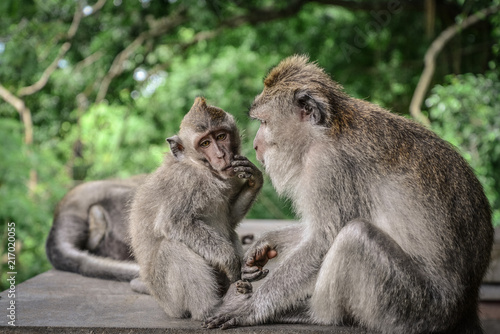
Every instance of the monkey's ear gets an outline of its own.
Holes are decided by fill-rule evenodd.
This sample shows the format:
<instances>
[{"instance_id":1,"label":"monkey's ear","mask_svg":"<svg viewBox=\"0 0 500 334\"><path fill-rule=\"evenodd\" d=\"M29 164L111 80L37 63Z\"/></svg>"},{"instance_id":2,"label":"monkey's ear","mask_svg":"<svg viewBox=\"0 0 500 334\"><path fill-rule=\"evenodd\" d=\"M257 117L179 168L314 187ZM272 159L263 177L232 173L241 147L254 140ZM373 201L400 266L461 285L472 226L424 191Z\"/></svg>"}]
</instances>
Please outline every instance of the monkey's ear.
<instances>
[{"instance_id":1,"label":"monkey's ear","mask_svg":"<svg viewBox=\"0 0 500 334\"><path fill-rule=\"evenodd\" d=\"M301 116L303 121L309 121L314 125L318 125L323 124L326 118L326 111L325 107L322 102L314 98L310 93L303 91L299 91L295 93L295 100L301 110Z\"/></svg>"},{"instance_id":2,"label":"monkey's ear","mask_svg":"<svg viewBox=\"0 0 500 334\"><path fill-rule=\"evenodd\" d=\"M178 135L174 135L174 136L167 138L166 139L166 140L170 146L171 151L176 159L180 161L184 158L184 146L179 136Z\"/></svg>"}]
</instances>

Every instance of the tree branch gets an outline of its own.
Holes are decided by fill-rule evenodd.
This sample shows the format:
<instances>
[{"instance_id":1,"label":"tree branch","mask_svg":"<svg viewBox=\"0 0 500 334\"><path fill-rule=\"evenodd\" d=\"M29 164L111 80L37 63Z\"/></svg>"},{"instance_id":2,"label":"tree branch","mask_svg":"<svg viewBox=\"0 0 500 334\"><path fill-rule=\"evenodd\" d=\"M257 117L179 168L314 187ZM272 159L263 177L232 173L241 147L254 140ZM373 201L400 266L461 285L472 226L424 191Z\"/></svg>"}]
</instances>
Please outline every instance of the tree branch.
<instances>
[{"instance_id":1,"label":"tree branch","mask_svg":"<svg viewBox=\"0 0 500 334\"><path fill-rule=\"evenodd\" d=\"M181 8L178 13L150 23L150 30L142 33L128 46L116 56L108 72L101 82L95 102L98 103L102 101L106 95L112 80L123 72L123 64L147 39L161 35L178 25L186 21L185 12L185 8ZM247 23L253 25L278 19L290 17L299 12L303 5L311 1L309 0L298 0L291 3L288 7L279 9L272 8L258 9L251 9L249 13L233 17L229 19L221 21L215 29L208 31L202 31L197 33L191 41L180 45L181 50L185 50L191 46L201 41L211 39L217 36L227 28L235 28Z\"/></svg>"},{"instance_id":2,"label":"tree branch","mask_svg":"<svg viewBox=\"0 0 500 334\"><path fill-rule=\"evenodd\" d=\"M83 14L81 7L77 5L70 28L68 29L66 41L61 47L56 57L49 66L45 69L40 78L37 82L32 85L26 87L22 87L18 92L18 96L21 97L34 94L42 89L47 83L49 79L53 72L57 69L59 61L64 57L71 47L71 41L76 33L82 18ZM103 7L107 0L99 0L92 8L92 12L90 15L94 14L98 11Z\"/></svg>"},{"instance_id":3,"label":"tree branch","mask_svg":"<svg viewBox=\"0 0 500 334\"><path fill-rule=\"evenodd\" d=\"M391 2L391 1L384 2L380 1L362 1L340 0L312 0L311 2L319 3L320 4L337 6L345 8L352 10L361 10L365 11L370 10L375 10L385 8L387 8ZM421 1L405 1L400 4L406 8L416 9L420 10L424 8Z\"/></svg>"},{"instance_id":4,"label":"tree branch","mask_svg":"<svg viewBox=\"0 0 500 334\"><path fill-rule=\"evenodd\" d=\"M57 56L52 62L44 71L40 79L32 85L19 89L18 96L16 96L0 84L0 97L15 108L21 116L24 128L24 141L27 147L27 154L32 155L31 148L30 148L33 143L33 124L30 110L21 98L23 96L31 95L42 89L47 83L53 72L57 69L58 63L72 47L70 42L76 33L83 15L81 8L78 4L73 19L67 34L66 42L60 48ZM36 169L31 168L29 173L28 188L29 195L33 196L37 183L37 174ZM98 0L96 4L92 8L92 15L98 11L103 7L107 0Z\"/></svg>"},{"instance_id":5,"label":"tree branch","mask_svg":"<svg viewBox=\"0 0 500 334\"><path fill-rule=\"evenodd\" d=\"M26 106L23 100L19 98L13 94L7 89L2 85L0 83L0 97L8 103L15 108L20 115L22 119L24 127L25 134L24 139L26 145L31 145L33 141L33 130L30 110Z\"/></svg>"},{"instance_id":6,"label":"tree branch","mask_svg":"<svg viewBox=\"0 0 500 334\"><path fill-rule=\"evenodd\" d=\"M414 92L410 105L410 113L412 117L426 126L430 126L430 121L421 111L421 106L433 76L435 69L435 63L437 56L441 51L449 40L451 39L461 31L476 23L490 15L500 11L500 5L495 5L479 11L463 20L462 22L455 24L442 31L440 35L433 41L426 53L424 59L424 69Z\"/></svg>"},{"instance_id":7,"label":"tree branch","mask_svg":"<svg viewBox=\"0 0 500 334\"><path fill-rule=\"evenodd\" d=\"M18 91L18 96L21 97L34 94L43 88L47 83L49 79L53 72L57 69L59 61L63 58L70 48L72 43L66 41L61 47L56 58L53 61L44 71L42 75L38 81L31 86L23 87Z\"/></svg>"},{"instance_id":8,"label":"tree branch","mask_svg":"<svg viewBox=\"0 0 500 334\"><path fill-rule=\"evenodd\" d=\"M105 54L101 51L98 51L94 53L85 58L79 62L74 66L74 72L77 73L81 71L84 68L91 65L92 64L100 59Z\"/></svg>"},{"instance_id":9,"label":"tree branch","mask_svg":"<svg viewBox=\"0 0 500 334\"><path fill-rule=\"evenodd\" d=\"M148 39L159 36L165 33L184 22L187 20L186 12L186 8L182 7L177 12L173 13L169 16L150 23L150 30L143 32L123 50L116 56L110 68L100 84L95 103L100 103L104 99L106 95L112 80L123 72L123 63Z\"/></svg>"},{"instance_id":10,"label":"tree branch","mask_svg":"<svg viewBox=\"0 0 500 334\"><path fill-rule=\"evenodd\" d=\"M236 28L245 24L255 25L279 19L289 18L299 12L306 3L315 1L305 0L299 0L291 3L288 7L281 9L270 8L260 9L249 9L250 13L233 17L229 19L221 21L217 28L211 30L198 32L191 41L180 45L181 50L185 50L191 46L201 41L208 40L214 38L228 28Z\"/></svg>"}]
</instances>

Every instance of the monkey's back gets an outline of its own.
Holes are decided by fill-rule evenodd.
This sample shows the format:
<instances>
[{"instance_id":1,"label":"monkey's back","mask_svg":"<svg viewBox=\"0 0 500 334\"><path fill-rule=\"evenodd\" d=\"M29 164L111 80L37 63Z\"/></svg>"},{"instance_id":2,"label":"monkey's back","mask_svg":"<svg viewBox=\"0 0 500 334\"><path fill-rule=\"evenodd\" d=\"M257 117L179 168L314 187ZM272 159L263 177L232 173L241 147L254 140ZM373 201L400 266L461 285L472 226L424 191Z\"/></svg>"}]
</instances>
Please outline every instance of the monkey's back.
<instances>
[{"instance_id":1,"label":"monkey's back","mask_svg":"<svg viewBox=\"0 0 500 334\"><path fill-rule=\"evenodd\" d=\"M349 136L349 143L340 141L339 149L346 160L353 159L350 163L354 166L370 166L369 170L358 171L358 178L365 178L366 188L362 191L367 191L370 196L367 200L375 204L365 213L381 228L396 238L401 247L429 270L434 272L446 282L450 282L451 277L465 289L469 286L477 286L487 267L493 238L490 207L481 185L468 164L453 147L429 130L414 122L386 111L374 105L361 101L356 101L360 113L353 127L353 136ZM353 154L352 149L363 152L363 161L354 161L360 154Z\"/></svg>"}]
</instances>

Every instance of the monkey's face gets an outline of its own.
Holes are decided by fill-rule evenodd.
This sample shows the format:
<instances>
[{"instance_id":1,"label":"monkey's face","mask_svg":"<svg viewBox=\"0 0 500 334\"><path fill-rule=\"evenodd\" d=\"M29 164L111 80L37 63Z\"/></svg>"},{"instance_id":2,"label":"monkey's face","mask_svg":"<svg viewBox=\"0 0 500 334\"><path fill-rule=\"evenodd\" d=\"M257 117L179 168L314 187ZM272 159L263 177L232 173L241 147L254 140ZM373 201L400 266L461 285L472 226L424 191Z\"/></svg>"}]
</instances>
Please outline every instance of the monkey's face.
<instances>
[{"instance_id":1,"label":"monkey's face","mask_svg":"<svg viewBox=\"0 0 500 334\"><path fill-rule=\"evenodd\" d=\"M299 107L294 101L293 94L288 93L272 97L266 97L266 89L262 94L257 97L254 102L250 111L250 116L261 123L254 140L254 148L256 152L257 159L262 163L274 186L278 193L283 194L293 191L302 167L302 161L303 153L307 150L311 140L310 131L310 124L302 119Z\"/></svg>"},{"instance_id":2,"label":"monkey's face","mask_svg":"<svg viewBox=\"0 0 500 334\"><path fill-rule=\"evenodd\" d=\"M201 156L202 161L220 175L225 178L231 177L234 173L231 165L234 155L239 152L233 152L235 136L233 132L226 128L219 128L199 135L194 142L195 149Z\"/></svg>"},{"instance_id":3,"label":"monkey's face","mask_svg":"<svg viewBox=\"0 0 500 334\"><path fill-rule=\"evenodd\" d=\"M259 99L256 99L250 111L250 117L260 122L260 125L253 142L253 146L256 152L256 156L259 162L264 166L266 166L266 152L268 152L269 147L275 145L272 139L272 132L273 126L270 113L266 112L266 108L261 106L259 108L256 103Z\"/></svg>"},{"instance_id":4,"label":"monkey's face","mask_svg":"<svg viewBox=\"0 0 500 334\"><path fill-rule=\"evenodd\" d=\"M253 143L257 158L266 167L272 158L277 155L277 151L285 153L290 151L295 152L299 152L309 139L305 138L309 132L308 128L309 124L303 120L300 108L294 99L293 94L286 92L282 95L273 95L279 92L270 92L265 89L263 93L257 96L250 110L250 117L260 122L260 126L257 132Z\"/></svg>"}]
</instances>

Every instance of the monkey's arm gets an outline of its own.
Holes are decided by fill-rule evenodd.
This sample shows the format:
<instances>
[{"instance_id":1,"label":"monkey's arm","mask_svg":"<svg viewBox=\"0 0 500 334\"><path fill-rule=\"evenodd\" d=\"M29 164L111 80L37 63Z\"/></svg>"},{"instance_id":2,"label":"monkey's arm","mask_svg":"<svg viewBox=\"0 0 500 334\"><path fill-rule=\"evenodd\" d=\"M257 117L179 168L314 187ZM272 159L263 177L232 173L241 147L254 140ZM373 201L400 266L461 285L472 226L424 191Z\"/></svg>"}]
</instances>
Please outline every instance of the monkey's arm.
<instances>
[{"instance_id":1,"label":"monkey's arm","mask_svg":"<svg viewBox=\"0 0 500 334\"><path fill-rule=\"evenodd\" d=\"M250 208L254 201L263 184L263 178L262 173L253 163L243 156L234 156L232 163L232 166L235 173L239 178L246 179L247 181L243 186L240 192L236 196L231 206L231 217L233 222L236 223L242 220Z\"/></svg>"},{"instance_id":2,"label":"monkey's arm","mask_svg":"<svg viewBox=\"0 0 500 334\"><path fill-rule=\"evenodd\" d=\"M226 314L219 314L208 320L203 325L207 328L215 328L220 327L224 329L237 326L255 325L267 322L276 315L298 307L302 305L304 300L311 296L314 286L314 279L321 264L322 259L327 250L319 248L317 238L311 238L303 242L290 252L265 282L255 291L250 299L243 301L239 308Z\"/></svg>"},{"instance_id":3,"label":"monkey's arm","mask_svg":"<svg viewBox=\"0 0 500 334\"><path fill-rule=\"evenodd\" d=\"M262 237L249 248L246 253L243 260L242 275L242 279L250 281L256 281L262 279L268 274L268 270L263 268L269 260L275 257L279 254L282 256L286 256L294 246L298 244L302 239L304 226L301 224L295 224L276 230L265 233Z\"/></svg>"},{"instance_id":4,"label":"monkey's arm","mask_svg":"<svg viewBox=\"0 0 500 334\"><path fill-rule=\"evenodd\" d=\"M167 238L172 238L182 242L206 260L212 266L226 273L232 283L239 279L240 275L241 261L231 241L225 238L213 227L198 219L193 219L195 220L179 222L175 229L167 229Z\"/></svg>"}]
</instances>

